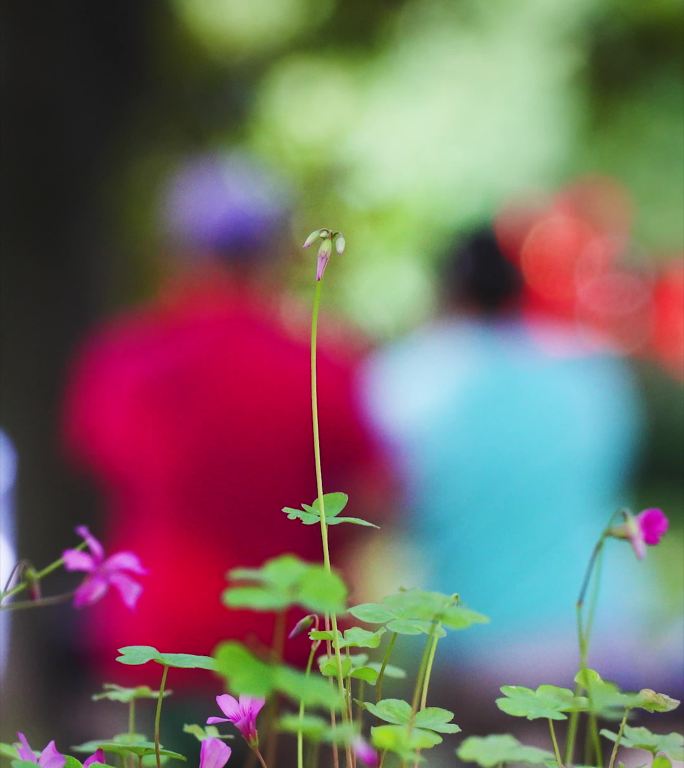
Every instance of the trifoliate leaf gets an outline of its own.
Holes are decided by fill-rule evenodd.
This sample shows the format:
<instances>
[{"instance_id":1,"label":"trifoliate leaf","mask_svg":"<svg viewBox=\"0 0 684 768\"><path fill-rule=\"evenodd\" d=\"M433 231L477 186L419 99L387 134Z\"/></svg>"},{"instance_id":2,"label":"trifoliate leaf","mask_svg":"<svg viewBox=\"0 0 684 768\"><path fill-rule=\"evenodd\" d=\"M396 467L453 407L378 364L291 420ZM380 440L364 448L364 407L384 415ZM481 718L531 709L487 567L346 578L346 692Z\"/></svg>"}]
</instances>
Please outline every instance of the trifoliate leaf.
<instances>
[{"instance_id":1,"label":"trifoliate leaf","mask_svg":"<svg viewBox=\"0 0 684 768\"><path fill-rule=\"evenodd\" d=\"M644 727L637 727L625 726L621 740L621 745L628 748L643 749L650 752L654 755L661 752L666 754L670 759L678 761L684 760L684 736L674 732L667 734L657 734ZM601 735L615 743L619 735L603 728Z\"/></svg>"},{"instance_id":2,"label":"trifoliate leaf","mask_svg":"<svg viewBox=\"0 0 684 768\"><path fill-rule=\"evenodd\" d=\"M500 689L505 697L496 700L497 707L507 714L518 717L524 717L530 720L545 718L555 720L566 720L565 712L586 709L587 704L586 700L575 696L571 690L550 685L541 685L535 690L521 686L504 686Z\"/></svg>"},{"instance_id":3,"label":"trifoliate leaf","mask_svg":"<svg viewBox=\"0 0 684 768\"><path fill-rule=\"evenodd\" d=\"M128 744L117 742L104 740L100 741L92 740L83 744L72 747L74 751L82 753L94 753L98 748L106 752L124 756L132 754L139 757L155 754L155 744L150 741L143 741ZM186 761L186 757L176 752L162 748L160 748L160 754L171 759Z\"/></svg>"},{"instance_id":4,"label":"trifoliate leaf","mask_svg":"<svg viewBox=\"0 0 684 768\"><path fill-rule=\"evenodd\" d=\"M367 710L380 719L392 724L409 724L412 714L412 710L411 706L407 701L399 699L383 699L376 703L366 702L365 707Z\"/></svg>"},{"instance_id":5,"label":"trifoliate leaf","mask_svg":"<svg viewBox=\"0 0 684 768\"><path fill-rule=\"evenodd\" d=\"M436 707L426 707L425 709L419 710L416 714L414 721L414 726L442 733L456 733L462 731L459 726L450 722L453 718L454 714L448 710Z\"/></svg>"},{"instance_id":6,"label":"trifoliate leaf","mask_svg":"<svg viewBox=\"0 0 684 768\"><path fill-rule=\"evenodd\" d=\"M156 700L159 696L159 691L153 689L148 686L138 686L134 688L127 688L111 683L103 683L103 692L95 694L91 697L93 701L105 700L114 701L122 703L129 703L132 701L142 699L149 699ZM162 696L166 697L173 693L169 690L165 690Z\"/></svg>"},{"instance_id":7,"label":"trifoliate leaf","mask_svg":"<svg viewBox=\"0 0 684 768\"><path fill-rule=\"evenodd\" d=\"M233 580L254 582L254 584L233 586L224 591L222 600L227 606L269 611L282 610L292 605L299 605L316 613L341 612L345 610L347 588L340 576L334 572L330 572L320 564L307 563L292 555L284 555L268 561L261 569L233 569L228 576Z\"/></svg>"},{"instance_id":8,"label":"trifoliate leaf","mask_svg":"<svg viewBox=\"0 0 684 768\"><path fill-rule=\"evenodd\" d=\"M555 759L552 753L542 749L523 745L513 736L509 734L498 734L483 737L473 736L466 738L456 751L459 759L465 762L475 762L483 768L492 768L500 764L508 763L538 765L544 765Z\"/></svg>"},{"instance_id":9,"label":"trifoliate leaf","mask_svg":"<svg viewBox=\"0 0 684 768\"><path fill-rule=\"evenodd\" d=\"M175 668L215 670L215 663L213 657L181 653L162 653L152 646L127 646L117 649L121 655L116 658L118 662L128 665L141 665L153 661L161 665Z\"/></svg>"},{"instance_id":10,"label":"trifoliate leaf","mask_svg":"<svg viewBox=\"0 0 684 768\"><path fill-rule=\"evenodd\" d=\"M302 672L288 666L262 660L253 655L246 647L235 641L229 641L218 646L215 652L217 671L226 678L231 691L238 694L247 694L252 696L265 697L276 691L288 696L296 701L301 701L307 706L317 706L339 708L342 702L337 690L331 687L326 680L312 676L307 676Z\"/></svg>"}]
</instances>

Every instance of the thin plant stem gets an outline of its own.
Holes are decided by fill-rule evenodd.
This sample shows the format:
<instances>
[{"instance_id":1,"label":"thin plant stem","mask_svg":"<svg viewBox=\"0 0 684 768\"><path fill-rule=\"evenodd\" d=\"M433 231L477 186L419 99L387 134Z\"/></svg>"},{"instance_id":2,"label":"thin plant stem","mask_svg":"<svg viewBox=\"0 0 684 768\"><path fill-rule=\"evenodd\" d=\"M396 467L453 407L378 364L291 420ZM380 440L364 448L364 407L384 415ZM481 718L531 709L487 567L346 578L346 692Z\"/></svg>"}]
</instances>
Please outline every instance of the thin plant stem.
<instances>
[{"instance_id":1,"label":"thin plant stem","mask_svg":"<svg viewBox=\"0 0 684 768\"><path fill-rule=\"evenodd\" d=\"M559 768L563 768L563 764L553 723L553 720L549 718L548 720L550 735L553 746L554 753L558 767Z\"/></svg>"},{"instance_id":2,"label":"thin plant stem","mask_svg":"<svg viewBox=\"0 0 684 768\"><path fill-rule=\"evenodd\" d=\"M381 666L376 683L376 704L382 697L382 688L385 671L394 648L394 646L398 635L395 631L392 635L389 642L382 661Z\"/></svg>"},{"instance_id":3,"label":"thin plant stem","mask_svg":"<svg viewBox=\"0 0 684 768\"><path fill-rule=\"evenodd\" d=\"M325 514L318 411L317 376L317 330L320 305L322 281L316 280L312 313L310 355L312 420L316 481L324 565L326 571L331 573L331 566L328 536L328 528ZM336 614L332 612L329 617L333 632L333 647L335 655L338 689L342 697L346 699L342 670L342 664L339 644L337 620ZM350 744L345 746L347 768L352 768L353 758ZM346 702L342 710L344 723L348 720L348 705Z\"/></svg>"},{"instance_id":4,"label":"thin plant stem","mask_svg":"<svg viewBox=\"0 0 684 768\"><path fill-rule=\"evenodd\" d=\"M167 665L163 665L163 669L158 696L155 712L154 729L154 739L155 755L157 768L161 768L160 741L160 731L161 713L165 687L169 668Z\"/></svg>"},{"instance_id":5,"label":"thin plant stem","mask_svg":"<svg viewBox=\"0 0 684 768\"><path fill-rule=\"evenodd\" d=\"M263 768L268 768L267 764L264 759L264 758L257 746L253 747L254 754L255 754L259 763L262 767Z\"/></svg>"},{"instance_id":6,"label":"thin plant stem","mask_svg":"<svg viewBox=\"0 0 684 768\"><path fill-rule=\"evenodd\" d=\"M129 703L128 722L128 731L130 735L135 734L135 699L131 699Z\"/></svg>"},{"instance_id":7,"label":"thin plant stem","mask_svg":"<svg viewBox=\"0 0 684 768\"><path fill-rule=\"evenodd\" d=\"M74 591L58 595L42 598L38 598L34 600L17 601L6 605L0 605L0 612L6 612L30 609L50 606L64 603L71 599L74 595Z\"/></svg>"},{"instance_id":8,"label":"thin plant stem","mask_svg":"<svg viewBox=\"0 0 684 768\"><path fill-rule=\"evenodd\" d=\"M33 575L32 581L34 582L39 581L46 576L57 570L64 565L64 557L59 558L47 566ZM3 602L7 599L19 594L23 591L28 588L30 582L25 580L10 590L4 593L1 598ZM72 549L81 550L85 549L87 545L86 542L83 542Z\"/></svg>"},{"instance_id":9,"label":"thin plant stem","mask_svg":"<svg viewBox=\"0 0 684 768\"><path fill-rule=\"evenodd\" d=\"M616 740L613 747L610 758L608 768L614 768L615 762L617 757L620 744L626 724L630 710L631 709L627 708L620 723L620 724Z\"/></svg>"},{"instance_id":10,"label":"thin plant stem","mask_svg":"<svg viewBox=\"0 0 684 768\"><path fill-rule=\"evenodd\" d=\"M301 726L305 712L305 706L302 699L299 706L299 714L300 728L297 732L297 768L303 768L303 733ZM305 671L305 677L309 678L315 654L319 644L318 642L314 642L311 646Z\"/></svg>"},{"instance_id":11,"label":"thin plant stem","mask_svg":"<svg viewBox=\"0 0 684 768\"><path fill-rule=\"evenodd\" d=\"M362 727L363 715L364 708L363 703L365 695L366 683L362 678L359 682L358 691L358 699L357 710L356 723L360 732Z\"/></svg>"},{"instance_id":12,"label":"thin plant stem","mask_svg":"<svg viewBox=\"0 0 684 768\"><path fill-rule=\"evenodd\" d=\"M431 674L436 652L437 644L439 639L437 635L438 630L441 625L439 623L435 628L434 637L433 635L426 666L422 692L420 706L421 710L425 708L427 703L427 697Z\"/></svg>"},{"instance_id":13,"label":"thin plant stem","mask_svg":"<svg viewBox=\"0 0 684 768\"><path fill-rule=\"evenodd\" d=\"M378 768L383 768L385 760L385 758L387 754L387 750L386 749L382 751Z\"/></svg>"},{"instance_id":14,"label":"thin plant stem","mask_svg":"<svg viewBox=\"0 0 684 768\"><path fill-rule=\"evenodd\" d=\"M429 653L432 638L430 637L425 646L419 667L414 688L412 699L412 720L418 708L422 687L427 660Z\"/></svg>"}]
</instances>

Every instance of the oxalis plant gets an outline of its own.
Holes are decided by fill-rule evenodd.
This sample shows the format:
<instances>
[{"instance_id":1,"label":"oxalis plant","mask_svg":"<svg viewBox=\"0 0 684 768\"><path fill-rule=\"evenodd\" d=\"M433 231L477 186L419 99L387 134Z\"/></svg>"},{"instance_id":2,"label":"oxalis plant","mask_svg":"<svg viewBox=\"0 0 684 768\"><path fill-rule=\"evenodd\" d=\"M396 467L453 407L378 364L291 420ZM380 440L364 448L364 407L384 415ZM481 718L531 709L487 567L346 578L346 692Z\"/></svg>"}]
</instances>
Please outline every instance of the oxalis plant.
<instances>
[{"instance_id":1,"label":"oxalis plant","mask_svg":"<svg viewBox=\"0 0 684 768\"><path fill-rule=\"evenodd\" d=\"M287 553L256 568L232 569L222 599L224 606L276 614L272 651L260 652L234 640L219 644L212 657L160 651L147 645L119 648L117 661L126 665L156 664L160 667L159 687L125 688L109 682L92 699L119 702L128 712L128 731L103 739L93 739L71 749L86 760L60 753L53 740L40 752L34 751L21 731L15 744L0 744L0 755L9 759L13 768L66 768L115 763L122 768L158 768L168 760L185 761L187 757L163 747L163 702L170 693L167 684L176 668L202 669L220 677L228 691L207 705L203 724L187 724L183 729L201 741L199 768L223 768L232 758L227 739L243 738L260 768L276 768L276 738L289 734L291 750L283 768L376 766L406 768L428 763L431 749L460 730L451 711L428 705L430 686L439 640L449 631L461 631L489 619L462 604L459 595L404 588L378 602L349 606L346 583L332 565L330 528L344 524L378 528L371 522L345 514L350 499L342 492L325 492L321 459L316 372L317 328L324 274L333 253L343 254L346 242L340 232L320 228L307 237L304 248L318 244L311 328L311 399L317 497L310 503L281 510L294 524L320 527L322 563L309 563ZM573 689L544 684L534 690L516 685L503 685L497 707L511 717L548 722L548 748L525 745L510 733L466 737L455 750L459 760L490 768L511 764L605 767L615 768L620 748L650 752L654 768L670 768L670 760L684 760L684 737L675 733L656 733L633 724L639 712L672 712L680 702L649 689L627 693L589 667L589 650L604 548L610 539L628 540L639 559L665 535L669 521L660 509L647 509L635 516L625 509L612 515L592 551L576 604L579 665ZM85 526L76 529L83 542L40 571L21 560L0 595L0 611L36 608L72 599L76 608L91 605L113 588L130 608L135 606L147 571L133 552L119 552L106 556L102 546ZM424 645L409 700L382 697L385 678L408 678L406 671L391 663L397 646L405 636L423 636ZM59 569L86 574L73 592L43 597L42 586L49 575ZM303 670L282 663L284 643L308 641L308 660ZM153 723L152 735L141 733L137 710L147 704ZM308 612L286 635L285 616L292 606ZM578 743L578 733L585 734L583 749Z\"/></svg>"}]
</instances>

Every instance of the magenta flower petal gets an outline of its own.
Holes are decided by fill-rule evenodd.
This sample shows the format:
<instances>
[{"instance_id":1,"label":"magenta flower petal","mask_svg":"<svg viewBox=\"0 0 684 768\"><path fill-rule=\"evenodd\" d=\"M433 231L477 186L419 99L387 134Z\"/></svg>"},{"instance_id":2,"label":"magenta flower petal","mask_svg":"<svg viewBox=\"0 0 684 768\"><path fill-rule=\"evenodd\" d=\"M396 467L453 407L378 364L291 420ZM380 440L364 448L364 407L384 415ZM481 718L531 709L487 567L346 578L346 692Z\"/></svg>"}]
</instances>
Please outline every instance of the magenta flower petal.
<instances>
[{"instance_id":1,"label":"magenta flower petal","mask_svg":"<svg viewBox=\"0 0 684 768\"><path fill-rule=\"evenodd\" d=\"M142 586L137 582L127 575L121 572L112 573L109 579L110 583L118 590L125 605L130 609L134 609L142 592Z\"/></svg>"},{"instance_id":2,"label":"magenta flower petal","mask_svg":"<svg viewBox=\"0 0 684 768\"><path fill-rule=\"evenodd\" d=\"M352 746L355 756L366 766L370 768L376 768L379 763L379 759L378 754L374 748L360 736L353 741Z\"/></svg>"},{"instance_id":3,"label":"magenta flower petal","mask_svg":"<svg viewBox=\"0 0 684 768\"><path fill-rule=\"evenodd\" d=\"M63 768L66 762L66 757L58 752L54 740L49 742L42 752L38 760L39 768Z\"/></svg>"},{"instance_id":4,"label":"magenta flower petal","mask_svg":"<svg viewBox=\"0 0 684 768\"><path fill-rule=\"evenodd\" d=\"M62 557L64 561L65 570L70 571L77 571L92 572L96 566L92 556L85 552L73 549L64 550Z\"/></svg>"},{"instance_id":5,"label":"magenta flower petal","mask_svg":"<svg viewBox=\"0 0 684 768\"><path fill-rule=\"evenodd\" d=\"M86 543L92 555L97 562L101 562L104 557L104 550L98 539L92 535L86 526L79 526L75 529L76 533L82 537Z\"/></svg>"},{"instance_id":6,"label":"magenta flower petal","mask_svg":"<svg viewBox=\"0 0 684 768\"><path fill-rule=\"evenodd\" d=\"M223 694L216 697L216 702L221 711L225 714L229 721L233 722L241 717L240 704L238 700L229 694Z\"/></svg>"},{"instance_id":7,"label":"magenta flower petal","mask_svg":"<svg viewBox=\"0 0 684 768\"><path fill-rule=\"evenodd\" d=\"M106 760L104 752L101 748L97 750L83 762L83 768L88 768L91 764L96 763L106 764Z\"/></svg>"},{"instance_id":8,"label":"magenta flower petal","mask_svg":"<svg viewBox=\"0 0 684 768\"><path fill-rule=\"evenodd\" d=\"M650 546L656 546L669 528L669 520L662 510L657 508L650 508L644 510L636 516L636 521L641 533L644 543Z\"/></svg>"},{"instance_id":9,"label":"magenta flower petal","mask_svg":"<svg viewBox=\"0 0 684 768\"><path fill-rule=\"evenodd\" d=\"M107 591L108 587L108 581L97 573L86 578L80 586L75 590L74 607L79 608L93 604L102 598Z\"/></svg>"},{"instance_id":10,"label":"magenta flower petal","mask_svg":"<svg viewBox=\"0 0 684 768\"><path fill-rule=\"evenodd\" d=\"M26 737L22 732L18 732L17 737L19 741L19 745L17 748L17 752L20 759L32 762L37 763L37 759L34 752L30 746Z\"/></svg>"},{"instance_id":11,"label":"magenta flower petal","mask_svg":"<svg viewBox=\"0 0 684 768\"><path fill-rule=\"evenodd\" d=\"M231 748L218 738L209 738L203 740L201 744L199 768L223 768L228 761L231 755Z\"/></svg>"},{"instance_id":12,"label":"magenta flower petal","mask_svg":"<svg viewBox=\"0 0 684 768\"><path fill-rule=\"evenodd\" d=\"M109 571L129 571L135 574L144 575L148 572L142 565L137 555L130 552L120 552L112 555L103 561L103 568Z\"/></svg>"},{"instance_id":13,"label":"magenta flower petal","mask_svg":"<svg viewBox=\"0 0 684 768\"><path fill-rule=\"evenodd\" d=\"M207 719L206 724L217 724L231 722L229 719L215 716L212 716Z\"/></svg>"}]
</instances>

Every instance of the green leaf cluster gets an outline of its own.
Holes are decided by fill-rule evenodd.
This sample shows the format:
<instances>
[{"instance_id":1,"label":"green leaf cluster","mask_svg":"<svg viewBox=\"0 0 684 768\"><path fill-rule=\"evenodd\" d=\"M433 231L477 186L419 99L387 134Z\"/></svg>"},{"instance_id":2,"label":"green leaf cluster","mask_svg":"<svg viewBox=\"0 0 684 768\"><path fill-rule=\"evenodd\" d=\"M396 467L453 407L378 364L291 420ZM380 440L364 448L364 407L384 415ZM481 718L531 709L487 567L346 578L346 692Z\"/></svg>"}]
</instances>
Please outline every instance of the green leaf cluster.
<instances>
[{"instance_id":1,"label":"green leaf cluster","mask_svg":"<svg viewBox=\"0 0 684 768\"><path fill-rule=\"evenodd\" d=\"M461 727L451 722L453 713L445 709L434 707L427 707L414 713L409 702L399 699L383 699L376 703L366 702L364 705L366 709L379 719L388 724L371 728L372 742L379 749L394 752L403 760L418 760L420 750L431 748L442 742L441 733L458 733Z\"/></svg>"},{"instance_id":2,"label":"green leaf cluster","mask_svg":"<svg viewBox=\"0 0 684 768\"><path fill-rule=\"evenodd\" d=\"M308 707L322 707L339 709L341 705L341 697L337 690L329 685L327 681L319 677L307 676L298 670L286 665L260 659L242 644L235 641L229 641L218 645L214 656L218 673L225 677L232 692L239 694L247 694L253 696L266 697L274 692L278 692L304 704Z\"/></svg>"},{"instance_id":3,"label":"green leaf cluster","mask_svg":"<svg viewBox=\"0 0 684 768\"><path fill-rule=\"evenodd\" d=\"M101 748L104 752L122 756L131 755L142 758L151 755L155 755L155 746L154 742L143 740L127 742L123 740L92 740L76 746L71 747L74 751L82 753L92 753ZM182 761L186 761L186 757L183 755L174 751L162 748L160 750L160 755L172 759Z\"/></svg>"},{"instance_id":4,"label":"green leaf cluster","mask_svg":"<svg viewBox=\"0 0 684 768\"><path fill-rule=\"evenodd\" d=\"M587 691L588 705L591 710L597 714L609 718L621 717L625 709L641 709L652 713L672 711L680 705L679 701L664 694L656 692L650 689L643 689L636 693L624 692L614 683L603 680L597 671L587 668L579 672L575 677L575 681Z\"/></svg>"},{"instance_id":5,"label":"green leaf cluster","mask_svg":"<svg viewBox=\"0 0 684 768\"><path fill-rule=\"evenodd\" d=\"M108 700L123 703L129 703L134 700L145 699L157 700L159 696L159 691L152 689L148 686L138 686L134 688L127 688L111 683L103 683L103 692L95 694L91 697L93 701ZM166 689L163 693L164 697L170 696L172 692Z\"/></svg>"},{"instance_id":6,"label":"green leaf cluster","mask_svg":"<svg viewBox=\"0 0 684 768\"><path fill-rule=\"evenodd\" d=\"M566 712L575 711L584 711L587 707L587 700L582 697L576 697L571 690L551 685L541 685L535 690L521 686L503 686L500 690L505 696L496 700L497 707L508 715L519 717L524 717L530 720L543 718L554 720L567 720Z\"/></svg>"},{"instance_id":7,"label":"green leaf cluster","mask_svg":"<svg viewBox=\"0 0 684 768\"><path fill-rule=\"evenodd\" d=\"M473 736L466 738L457 749L457 755L463 762L475 762L483 768L492 768L500 764L510 763L517 764L544 765L554 761L554 756L551 752L541 749L524 745L513 736L509 734L497 734L483 737Z\"/></svg>"},{"instance_id":8,"label":"green leaf cluster","mask_svg":"<svg viewBox=\"0 0 684 768\"><path fill-rule=\"evenodd\" d=\"M348 495L340 492L323 494L326 525L335 525L346 523L368 527L379 528L379 526L358 517L339 517L340 513L344 510L348 502ZM299 520L306 525L313 525L320 524L321 516L319 500L317 498L311 505L302 504L300 509L285 506L282 510L290 520Z\"/></svg>"},{"instance_id":9,"label":"green leaf cluster","mask_svg":"<svg viewBox=\"0 0 684 768\"><path fill-rule=\"evenodd\" d=\"M117 649L121 655L116 658L118 662L128 665L142 665L152 661L167 667L189 669L203 669L211 671L216 669L215 662L212 657L181 653L162 653L152 646L127 646Z\"/></svg>"},{"instance_id":10,"label":"green leaf cluster","mask_svg":"<svg viewBox=\"0 0 684 768\"><path fill-rule=\"evenodd\" d=\"M220 738L225 739L232 738L232 736L221 736L217 728L212 725L184 724L183 729L183 733L187 733L194 736L200 742L209 738Z\"/></svg>"},{"instance_id":11,"label":"green leaf cluster","mask_svg":"<svg viewBox=\"0 0 684 768\"><path fill-rule=\"evenodd\" d=\"M641 749L651 752L654 756L658 753L664 753L673 760L684 761L684 736L674 732L667 734L656 734L644 727L637 727L625 726L622 737L620 741L622 746L629 748ZM615 743L619 735L603 728L601 735Z\"/></svg>"},{"instance_id":12,"label":"green leaf cluster","mask_svg":"<svg viewBox=\"0 0 684 768\"><path fill-rule=\"evenodd\" d=\"M445 633L441 626L455 630L460 630L479 623L485 623L489 620L483 615L460 605L458 596L416 589L402 591L384 598L380 603L363 603L350 608L350 613L356 618L369 624L383 624L389 631L404 635L413 635L422 634L443 636Z\"/></svg>"},{"instance_id":13,"label":"green leaf cluster","mask_svg":"<svg viewBox=\"0 0 684 768\"><path fill-rule=\"evenodd\" d=\"M340 745L351 743L358 733L353 724L343 724L337 723L335 728L331 727L329 720L316 715L306 714L301 718L295 714L287 714L280 719L278 726L280 731L288 733L296 733L301 730L305 739L315 742L332 743Z\"/></svg>"},{"instance_id":14,"label":"green leaf cluster","mask_svg":"<svg viewBox=\"0 0 684 768\"><path fill-rule=\"evenodd\" d=\"M320 564L307 563L292 555L283 555L266 562L262 568L256 569L240 568L231 570L228 575L231 580L249 583L237 586L231 586L223 592L222 600L226 606L236 608L247 608L260 611L280 611L294 605L299 605L310 611L317 613L342 613L346 606L347 588L340 576L334 572L329 572Z\"/></svg>"}]
</instances>

